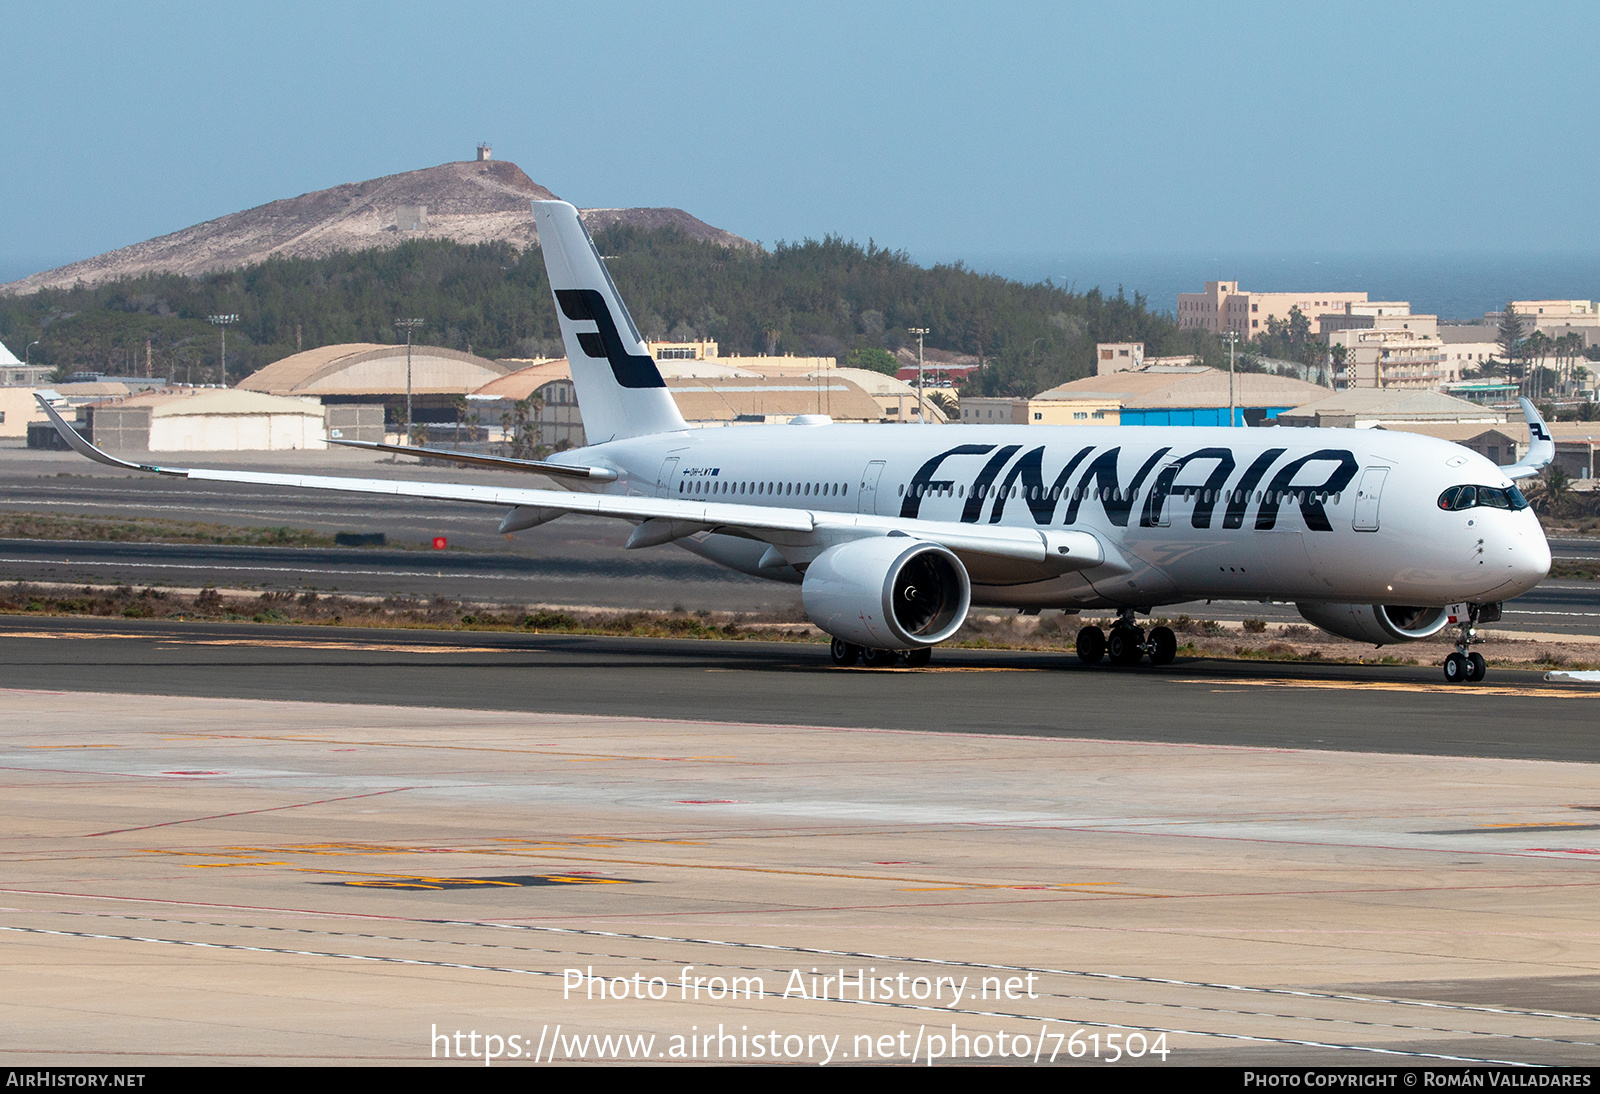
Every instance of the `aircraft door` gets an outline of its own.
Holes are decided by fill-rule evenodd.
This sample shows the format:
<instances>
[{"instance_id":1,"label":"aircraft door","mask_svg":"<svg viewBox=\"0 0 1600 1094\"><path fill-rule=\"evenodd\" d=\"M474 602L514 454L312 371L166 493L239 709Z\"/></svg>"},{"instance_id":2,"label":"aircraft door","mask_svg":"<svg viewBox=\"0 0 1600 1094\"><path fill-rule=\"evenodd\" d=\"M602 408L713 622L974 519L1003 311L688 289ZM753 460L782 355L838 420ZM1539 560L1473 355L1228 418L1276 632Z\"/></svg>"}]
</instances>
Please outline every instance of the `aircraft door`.
<instances>
[{"instance_id":1,"label":"aircraft door","mask_svg":"<svg viewBox=\"0 0 1600 1094\"><path fill-rule=\"evenodd\" d=\"M1173 502L1173 482L1181 467L1182 461L1178 459L1170 459L1165 461L1154 478L1153 485L1149 494L1149 504L1152 508L1151 519L1152 526L1166 528L1171 526L1170 508Z\"/></svg>"},{"instance_id":2,"label":"aircraft door","mask_svg":"<svg viewBox=\"0 0 1600 1094\"><path fill-rule=\"evenodd\" d=\"M873 461L863 470L857 496L858 513L867 514L876 514L877 495L879 480L886 461Z\"/></svg>"},{"instance_id":3,"label":"aircraft door","mask_svg":"<svg viewBox=\"0 0 1600 1094\"><path fill-rule=\"evenodd\" d=\"M1382 489L1390 468L1376 466L1366 468L1362 475L1357 492L1353 527L1355 531L1375 532L1379 530L1379 509Z\"/></svg>"},{"instance_id":4,"label":"aircraft door","mask_svg":"<svg viewBox=\"0 0 1600 1094\"><path fill-rule=\"evenodd\" d=\"M666 497L672 492L674 480L676 476L679 458L674 456L666 459L661 468L658 476L656 493L658 497Z\"/></svg>"}]
</instances>

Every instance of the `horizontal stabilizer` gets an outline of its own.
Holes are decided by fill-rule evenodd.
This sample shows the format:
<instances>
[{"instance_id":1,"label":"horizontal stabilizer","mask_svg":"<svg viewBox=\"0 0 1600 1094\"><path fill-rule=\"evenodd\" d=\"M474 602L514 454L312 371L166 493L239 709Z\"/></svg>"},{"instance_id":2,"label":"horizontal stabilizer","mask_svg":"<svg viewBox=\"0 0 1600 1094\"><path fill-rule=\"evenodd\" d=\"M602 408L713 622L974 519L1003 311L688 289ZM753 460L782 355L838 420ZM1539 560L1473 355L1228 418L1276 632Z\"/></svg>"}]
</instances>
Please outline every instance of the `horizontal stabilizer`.
<instances>
[{"instance_id":1,"label":"horizontal stabilizer","mask_svg":"<svg viewBox=\"0 0 1600 1094\"><path fill-rule=\"evenodd\" d=\"M328 443L349 447L456 462L463 464L529 472L564 477L579 478L599 482L615 482L619 474L607 468L568 465L546 461L521 459L416 446L393 445L385 443L330 439Z\"/></svg>"}]
</instances>

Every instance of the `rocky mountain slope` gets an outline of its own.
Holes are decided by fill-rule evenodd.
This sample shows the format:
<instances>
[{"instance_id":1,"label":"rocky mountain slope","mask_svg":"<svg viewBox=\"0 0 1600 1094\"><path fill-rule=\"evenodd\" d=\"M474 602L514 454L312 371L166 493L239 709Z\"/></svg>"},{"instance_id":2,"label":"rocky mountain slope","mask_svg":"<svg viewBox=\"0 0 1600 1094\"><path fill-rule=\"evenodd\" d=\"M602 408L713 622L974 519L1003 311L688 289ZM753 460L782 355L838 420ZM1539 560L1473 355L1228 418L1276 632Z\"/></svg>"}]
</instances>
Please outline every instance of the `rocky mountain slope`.
<instances>
[{"instance_id":1,"label":"rocky mountain slope","mask_svg":"<svg viewBox=\"0 0 1600 1094\"><path fill-rule=\"evenodd\" d=\"M468 243L503 241L522 247L538 241L529 201L556 197L509 161L480 160L451 163L340 186L266 204L0 286L0 292L18 294L164 271L192 276L251 265L272 257L317 258L333 253L393 246L412 239L439 238ZM647 228L675 227L692 237L731 246L754 247L753 243L674 208L583 209L583 217L592 232L619 222Z\"/></svg>"}]
</instances>

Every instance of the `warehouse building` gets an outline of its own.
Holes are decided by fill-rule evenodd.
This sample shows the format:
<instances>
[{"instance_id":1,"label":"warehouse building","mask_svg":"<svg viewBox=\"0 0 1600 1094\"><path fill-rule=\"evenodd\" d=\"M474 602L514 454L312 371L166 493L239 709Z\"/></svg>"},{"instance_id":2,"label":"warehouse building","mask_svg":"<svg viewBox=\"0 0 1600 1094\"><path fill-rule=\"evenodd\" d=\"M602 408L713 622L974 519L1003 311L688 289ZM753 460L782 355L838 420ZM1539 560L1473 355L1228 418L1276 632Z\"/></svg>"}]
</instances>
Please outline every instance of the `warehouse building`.
<instances>
[{"instance_id":1,"label":"warehouse building","mask_svg":"<svg viewBox=\"0 0 1600 1094\"><path fill-rule=\"evenodd\" d=\"M368 408L365 412L351 409L329 415L328 427L344 439L381 440L385 430L392 434L405 423L408 385L406 345L355 344L327 346L291 355L262 368L241 382L238 389L277 396L314 398L325 407ZM455 424L461 416L461 400L491 381L512 372L514 366L442 347L417 345L410 348L411 421L425 425Z\"/></svg>"},{"instance_id":2,"label":"warehouse building","mask_svg":"<svg viewBox=\"0 0 1600 1094\"><path fill-rule=\"evenodd\" d=\"M98 402L86 407L86 430L93 443L111 452L236 451L273 451L327 448L323 408L313 399L284 398L234 389L210 388L185 388Z\"/></svg>"}]
</instances>

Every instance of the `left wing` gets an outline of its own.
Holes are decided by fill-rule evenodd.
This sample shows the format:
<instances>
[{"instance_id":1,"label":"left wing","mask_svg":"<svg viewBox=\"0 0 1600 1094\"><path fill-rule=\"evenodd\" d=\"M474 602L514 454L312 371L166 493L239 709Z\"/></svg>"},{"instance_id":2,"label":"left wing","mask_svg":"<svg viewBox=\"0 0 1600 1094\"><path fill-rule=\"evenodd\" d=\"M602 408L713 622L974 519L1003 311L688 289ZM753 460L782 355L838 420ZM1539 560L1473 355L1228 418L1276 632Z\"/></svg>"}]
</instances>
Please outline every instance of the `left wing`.
<instances>
[{"instance_id":1,"label":"left wing","mask_svg":"<svg viewBox=\"0 0 1600 1094\"><path fill-rule=\"evenodd\" d=\"M856 539L896 534L937 543L960 555L985 556L1029 563L1054 574L1103 566L1124 572L1130 569L1111 547L1089 532L911 520L906 518L679 499L385 479L371 479L171 467L127 461L106 453L85 439L43 399L37 399L57 430L73 449L91 460L116 467L189 479L397 496L511 507L500 525L502 533L530 527L572 513L619 518L639 524L627 546L640 547L669 542L706 530L769 542L792 564L803 565L830 546Z\"/></svg>"}]
</instances>

